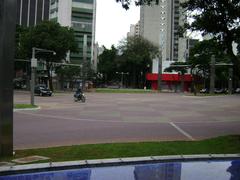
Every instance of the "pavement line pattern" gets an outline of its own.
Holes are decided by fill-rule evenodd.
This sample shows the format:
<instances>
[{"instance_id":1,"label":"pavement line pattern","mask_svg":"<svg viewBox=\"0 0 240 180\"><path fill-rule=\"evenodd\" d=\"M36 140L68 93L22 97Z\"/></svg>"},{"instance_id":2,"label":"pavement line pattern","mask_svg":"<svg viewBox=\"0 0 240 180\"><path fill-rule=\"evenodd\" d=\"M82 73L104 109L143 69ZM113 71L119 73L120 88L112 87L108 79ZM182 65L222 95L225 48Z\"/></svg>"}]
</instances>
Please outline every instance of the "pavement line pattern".
<instances>
[{"instance_id":1,"label":"pavement line pattern","mask_svg":"<svg viewBox=\"0 0 240 180\"><path fill-rule=\"evenodd\" d=\"M191 140L195 140L193 137L182 129L172 122L169 122L169 124L182 134L186 137Z\"/></svg>"},{"instance_id":2,"label":"pavement line pattern","mask_svg":"<svg viewBox=\"0 0 240 180\"><path fill-rule=\"evenodd\" d=\"M77 121L82 121L97 122L107 122L118 123L122 123L122 121L105 120L99 119L90 119L74 118L68 117L58 116L50 115L38 114L30 113L18 112L16 113L28 115L32 116L41 117L56 119L68 120Z\"/></svg>"},{"instance_id":3,"label":"pavement line pattern","mask_svg":"<svg viewBox=\"0 0 240 180\"><path fill-rule=\"evenodd\" d=\"M95 119L88 119L78 118L66 117L50 115L39 114L29 113L19 112L15 112L17 113L27 115L39 117L43 117L48 118L57 119L73 121L81 121L92 122L96 122L113 123L131 123L136 124L134 123L145 124L150 124L154 123L152 124L161 123L167 123L165 122L152 122L138 121L132 122L134 121L127 121L115 120L111 120Z\"/></svg>"}]
</instances>

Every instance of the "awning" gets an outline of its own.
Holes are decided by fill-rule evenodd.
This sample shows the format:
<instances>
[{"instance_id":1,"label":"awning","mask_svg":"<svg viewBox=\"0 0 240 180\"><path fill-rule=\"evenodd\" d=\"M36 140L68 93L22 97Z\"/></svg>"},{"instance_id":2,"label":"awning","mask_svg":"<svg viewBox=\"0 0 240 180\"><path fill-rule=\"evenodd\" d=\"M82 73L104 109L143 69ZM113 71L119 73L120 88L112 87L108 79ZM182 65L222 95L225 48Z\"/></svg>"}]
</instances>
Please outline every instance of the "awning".
<instances>
[{"instance_id":1,"label":"awning","mask_svg":"<svg viewBox=\"0 0 240 180\"><path fill-rule=\"evenodd\" d=\"M181 81L181 75L179 74L162 74L161 76L161 80L164 81ZM149 81L157 81L158 79L158 74L156 73L149 73L146 75L146 79ZM192 75L190 74L186 74L182 76L184 76L184 82L191 82L192 80Z\"/></svg>"}]
</instances>

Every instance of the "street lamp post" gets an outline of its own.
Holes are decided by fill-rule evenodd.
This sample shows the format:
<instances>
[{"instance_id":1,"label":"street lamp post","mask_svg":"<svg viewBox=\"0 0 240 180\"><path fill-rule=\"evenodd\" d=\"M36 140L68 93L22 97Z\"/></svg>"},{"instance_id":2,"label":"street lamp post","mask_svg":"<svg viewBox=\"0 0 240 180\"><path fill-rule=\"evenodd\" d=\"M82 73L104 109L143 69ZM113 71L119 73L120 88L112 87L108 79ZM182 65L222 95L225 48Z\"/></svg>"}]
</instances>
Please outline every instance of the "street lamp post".
<instances>
[{"instance_id":1,"label":"street lamp post","mask_svg":"<svg viewBox=\"0 0 240 180\"><path fill-rule=\"evenodd\" d=\"M41 52L52 53L54 55L56 54L55 51L44 49L33 47L32 50L31 66L31 105L34 106L35 104L34 100L34 96L35 80L35 76L37 65L37 61L36 56L35 58L37 52Z\"/></svg>"}]
</instances>

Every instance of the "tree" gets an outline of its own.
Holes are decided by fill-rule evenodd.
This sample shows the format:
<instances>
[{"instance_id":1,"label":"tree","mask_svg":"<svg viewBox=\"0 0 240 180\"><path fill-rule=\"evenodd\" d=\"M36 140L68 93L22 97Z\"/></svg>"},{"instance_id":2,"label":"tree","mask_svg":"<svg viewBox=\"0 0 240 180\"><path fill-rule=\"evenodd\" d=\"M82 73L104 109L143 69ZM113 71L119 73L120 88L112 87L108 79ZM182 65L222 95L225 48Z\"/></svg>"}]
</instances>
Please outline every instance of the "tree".
<instances>
[{"instance_id":1,"label":"tree","mask_svg":"<svg viewBox=\"0 0 240 180\"><path fill-rule=\"evenodd\" d=\"M68 81L72 82L76 81L80 76L81 78L81 69L80 67L72 66L58 66L55 71L58 76L59 78L60 76L61 89L63 89L63 85L64 81Z\"/></svg>"},{"instance_id":2,"label":"tree","mask_svg":"<svg viewBox=\"0 0 240 180\"><path fill-rule=\"evenodd\" d=\"M237 41L240 35L240 5L239 0L190 0L182 4L183 8L186 8L187 11L190 12L193 22L187 24L187 28L193 31L198 31L202 32L202 35L210 35L216 39L222 46L235 66L235 71L240 76L240 63L239 59L235 56L233 52L232 43Z\"/></svg>"},{"instance_id":3,"label":"tree","mask_svg":"<svg viewBox=\"0 0 240 180\"><path fill-rule=\"evenodd\" d=\"M78 48L77 42L75 40L74 33L73 29L66 27L62 27L59 23L52 21L46 21L34 27L31 27L27 30L23 32L19 38L20 38L19 43L20 47L19 48L19 53L22 57L30 59L32 55L32 48L35 47L50 50L52 50L56 52L55 56L51 53L37 53L36 56L38 59L42 59L46 61L46 65L50 87L50 89L53 89L52 82L51 72L53 68L53 63L56 62L60 62L66 58L67 53L70 49L71 52L77 52Z\"/></svg>"},{"instance_id":4,"label":"tree","mask_svg":"<svg viewBox=\"0 0 240 180\"><path fill-rule=\"evenodd\" d=\"M196 74L198 75L196 76L200 76L205 80L209 79L210 71L211 56L214 55L216 59L216 63L231 63L229 56L224 53L224 47L217 40L213 39L209 40L205 40L198 43L195 46L190 52L189 63L191 66L191 72L197 69ZM223 80L227 78L226 75L223 79L223 74L228 74L228 70L226 66L217 66L216 77Z\"/></svg>"},{"instance_id":5,"label":"tree","mask_svg":"<svg viewBox=\"0 0 240 180\"><path fill-rule=\"evenodd\" d=\"M119 50L122 54L120 59L119 60L120 67L123 71L128 72L131 78L131 84L135 87L142 87L143 85L143 79L149 67L152 63L152 59L158 55L159 53L159 47L153 44L149 41L141 37L136 36L134 37L130 37L122 41L120 45L119 46Z\"/></svg>"},{"instance_id":6,"label":"tree","mask_svg":"<svg viewBox=\"0 0 240 180\"><path fill-rule=\"evenodd\" d=\"M191 75L192 73L194 87L198 86L197 85L197 81L200 77L204 80L204 84L206 87L206 82L209 78L210 72L210 67L211 59L212 55L214 55L216 59L216 63L230 63L230 59L228 57L224 52L224 48L216 39L213 39L209 40L205 40L197 43L190 51L190 56L188 62L178 62L174 63L169 67L164 70L170 72L174 71L179 72L183 75L189 68L190 70ZM226 81L228 76L228 68L225 66L219 66L216 70L216 76L219 81Z\"/></svg>"},{"instance_id":7,"label":"tree","mask_svg":"<svg viewBox=\"0 0 240 180\"><path fill-rule=\"evenodd\" d=\"M117 55L118 50L112 45L111 49L108 49L104 47L104 49L103 53L99 56L98 70L102 75L103 73L103 79L105 79L105 83L107 83L115 79L116 75L116 71L118 71L117 69L117 65L116 61Z\"/></svg>"},{"instance_id":8,"label":"tree","mask_svg":"<svg viewBox=\"0 0 240 180\"><path fill-rule=\"evenodd\" d=\"M154 3L158 4L159 2L159 0L134 0L135 5L141 5L145 4L150 5L153 3ZM122 3L122 7L126 9L126 10L130 8L129 7L132 2L131 0L116 0L116 2Z\"/></svg>"}]
</instances>

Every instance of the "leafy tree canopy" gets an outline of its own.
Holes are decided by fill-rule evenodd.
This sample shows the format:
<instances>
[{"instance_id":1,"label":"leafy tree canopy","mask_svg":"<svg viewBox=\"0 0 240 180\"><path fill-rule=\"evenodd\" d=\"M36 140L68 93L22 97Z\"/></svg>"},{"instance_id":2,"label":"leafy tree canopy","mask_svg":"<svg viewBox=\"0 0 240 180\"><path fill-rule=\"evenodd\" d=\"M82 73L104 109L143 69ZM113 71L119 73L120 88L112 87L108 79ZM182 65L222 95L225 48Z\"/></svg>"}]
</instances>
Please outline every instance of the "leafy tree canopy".
<instances>
[{"instance_id":1,"label":"leafy tree canopy","mask_svg":"<svg viewBox=\"0 0 240 180\"><path fill-rule=\"evenodd\" d=\"M75 77L79 77L81 73L81 71L79 67L71 66L58 66L55 71L55 73L59 75L61 77L63 77L67 79L67 80L71 80L75 78Z\"/></svg>"},{"instance_id":2,"label":"leafy tree canopy","mask_svg":"<svg viewBox=\"0 0 240 180\"><path fill-rule=\"evenodd\" d=\"M17 55L21 56L21 58L25 58L30 59L32 56L32 48L34 47L49 50L55 51L56 54L44 52L36 52L36 56L38 59L42 59L46 61L46 66L50 85L50 89L53 90L51 73L50 72L53 67L53 62L60 62L65 59L68 51L77 52L78 48L77 42L75 40L74 33L73 29L66 27L62 27L59 23L52 21L45 21L40 24L36 26L28 28L23 30L19 29L17 36L18 41L17 46Z\"/></svg>"},{"instance_id":3,"label":"leafy tree canopy","mask_svg":"<svg viewBox=\"0 0 240 180\"><path fill-rule=\"evenodd\" d=\"M104 49L103 53L99 56L98 71L103 74L106 81L110 81L114 79L117 69L117 62L116 64L117 54L118 50L113 46L112 45L111 49L108 49L104 47Z\"/></svg>"},{"instance_id":4,"label":"leafy tree canopy","mask_svg":"<svg viewBox=\"0 0 240 180\"><path fill-rule=\"evenodd\" d=\"M74 33L73 29L66 27L62 27L59 23L52 21L45 21L38 25L37 26L26 29L21 33L19 39L20 44L19 42L20 47L19 48L21 56L25 56L25 58L30 58L32 55L32 48L35 47L50 50L56 51L56 55L53 56L51 53L44 53L42 52L37 54L38 57L43 58L48 61L52 61L57 62L62 60L66 58L66 53L70 50L73 52L77 52L77 44L75 40Z\"/></svg>"},{"instance_id":5,"label":"leafy tree canopy","mask_svg":"<svg viewBox=\"0 0 240 180\"><path fill-rule=\"evenodd\" d=\"M158 4L159 2L159 0L133 0L135 1L129 0L116 0L116 2L122 3L122 7L126 9L126 10L129 9L130 4L133 2L134 2L136 6L146 4L148 5L152 5L150 4L154 3Z\"/></svg>"},{"instance_id":6,"label":"leafy tree canopy","mask_svg":"<svg viewBox=\"0 0 240 180\"><path fill-rule=\"evenodd\" d=\"M121 52L121 56L119 60L119 62L121 66L120 67L124 72L128 72L132 78L132 83L135 87L138 86L139 82L136 78L137 78L139 74L144 75L145 75L149 68L149 65L153 64L152 63L152 59L157 56L159 55L159 47L153 44L149 41L143 38L143 37L133 36L135 37L130 37L122 41L119 46L119 51Z\"/></svg>"},{"instance_id":7,"label":"leafy tree canopy","mask_svg":"<svg viewBox=\"0 0 240 180\"><path fill-rule=\"evenodd\" d=\"M201 31L203 35L209 35L215 38L219 42L220 42L226 54L228 54L235 66L235 71L240 75L239 67L240 69L240 63L237 57L234 55L232 45L233 42L238 42L240 34L240 4L239 0L189 0L181 5L188 10L190 15L194 22L188 24L186 28L196 31Z\"/></svg>"},{"instance_id":8,"label":"leafy tree canopy","mask_svg":"<svg viewBox=\"0 0 240 180\"><path fill-rule=\"evenodd\" d=\"M230 59L224 52L224 48L217 40L213 39L209 40L205 40L197 43L190 51L189 63L194 67L197 66L202 66L203 68L207 68L210 64L212 54L213 55L214 55L216 59L216 62L223 62L230 63Z\"/></svg>"},{"instance_id":9,"label":"leafy tree canopy","mask_svg":"<svg viewBox=\"0 0 240 180\"><path fill-rule=\"evenodd\" d=\"M186 62L174 62L176 63L172 63L170 67L167 68L163 71L168 72L178 72L182 74L188 73L187 72L188 68L189 70L190 65Z\"/></svg>"},{"instance_id":10,"label":"leafy tree canopy","mask_svg":"<svg viewBox=\"0 0 240 180\"><path fill-rule=\"evenodd\" d=\"M202 75L204 75L209 74L210 70L211 56L214 55L216 60L216 63L231 63L229 57L224 53L224 49L220 43L216 40L214 39L210 39L212 40L206 40L198 42L190 51L190 56L188 61L186 62L177 62L173 63L170 67L165 69L165 71L170 72L174 71L184 73L189 69L191 70L191 74L193 69L197 68L198 72L202 72L201 76ZM217 68L221 70L226 69L226 67L219 67Z\"/></svg>"},{"instance_id":11,"label":"leafy tree canopy","mask_svg":"<svg viewBox=\"0 0 240 180\"><path fill-rule=\"evenodd\" d=\"M120 51L125 58L130 64L134 63L136 65L146 65L150 63L151 65L151 60L156 56L159 54L159 48L158 46L153 44L149 41L143 38L144 37L135 36L134 37L130 37L121 42L119 46Z\"/></svg>"}]
</instances>

